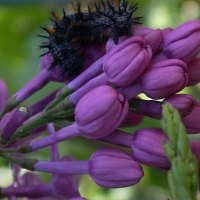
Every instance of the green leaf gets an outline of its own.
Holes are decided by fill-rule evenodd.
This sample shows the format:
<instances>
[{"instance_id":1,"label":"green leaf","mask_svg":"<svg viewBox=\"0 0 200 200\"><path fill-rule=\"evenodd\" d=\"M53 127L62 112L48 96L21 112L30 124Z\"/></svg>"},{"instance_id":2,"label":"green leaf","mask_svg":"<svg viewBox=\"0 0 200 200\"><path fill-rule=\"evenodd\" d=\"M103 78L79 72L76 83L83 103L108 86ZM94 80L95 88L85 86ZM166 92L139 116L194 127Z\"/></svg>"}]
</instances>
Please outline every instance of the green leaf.
<instances>
[{"instance_id":1,"label":"green leaf","mask_svg":"<svg viewBox=\"0 0 200 200\"><path fill-rule=\"evenodd\" d=\"M169 104L165 104L163 108L163 113L162 126L167 134L169 139L169 143L164 142L164 149L171 163L171 169L168 173L168 177L169 189L173 200L192 200L196 199L196 195L198 190L198 164L196 159L193 155L190 148L186 130L181 120L179 113Z\"/></svg>"}]
</instances>

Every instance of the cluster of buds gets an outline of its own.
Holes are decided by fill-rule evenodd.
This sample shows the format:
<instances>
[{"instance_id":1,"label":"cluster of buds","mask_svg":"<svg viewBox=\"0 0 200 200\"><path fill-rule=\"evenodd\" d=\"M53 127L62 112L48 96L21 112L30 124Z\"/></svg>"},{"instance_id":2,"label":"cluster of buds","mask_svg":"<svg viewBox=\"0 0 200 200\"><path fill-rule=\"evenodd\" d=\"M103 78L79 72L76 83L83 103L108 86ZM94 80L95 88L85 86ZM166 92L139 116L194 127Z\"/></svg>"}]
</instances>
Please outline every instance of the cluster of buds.
<instances>
[{"instance_id":1,"label":"cluster of buds","mask_svg":"<svg viewBox=\"0 0 200 200\"><path fill-rule=\"evenodd\" d=\"M77 175L88 174L96 184L106 188L126 187L138 183L143 176L142 164L164 170L170 169L170 163L163 148L163 141L168 142L168 137L162 129L149 127L137 130L132 135L120 130L120 128L139 125L146 116L160 120L162 116L162 105L168 103L178 110L189 134L200 133L200 105L194 97L188 94L176 94L186 87L195 85L200 82L200 59L197 55L200 51L200 20L193 20L182 24L176 28L156 29L140 26L134 29L132 36L120 38L117 46L111 38L101 49L91 48L87 56L88 64L83 72L72 80L66 75L61 74L59 66L49 70L53 58L49 53L41 58L41 71L21 89L10 98L4 81L0 80L0 155L16 163L21 167L34 171L40 171L52 174L52 181L46 185L33 173L28 173L20 177L18 171L18 166L14 166L14 183L10 187L1 189L0 195L10 197L45 198L79 200L83 199L78 190L78 180ZM57 145L61 142L77 136L85 137L91 141L98 140L107 143L115 144L116 148L107 148L103 147L97 150L87 160L81 161L67 156L60 159ZM18 106L26 99L45 85L50 81L56 81L65 85L61 88L51 93L43 99L28 107ZM23 154L30 153L51 146L51 161L45 161L25 158ZM200 162L200 143L194 140L191 144L191 149ZM131 149L131 154L124 152L120 146L124 146ZM150 100L142 99L138 95L143 92ZM50 134L41 138L42 134L46 129Z\"/></svg>"}]
</instances>

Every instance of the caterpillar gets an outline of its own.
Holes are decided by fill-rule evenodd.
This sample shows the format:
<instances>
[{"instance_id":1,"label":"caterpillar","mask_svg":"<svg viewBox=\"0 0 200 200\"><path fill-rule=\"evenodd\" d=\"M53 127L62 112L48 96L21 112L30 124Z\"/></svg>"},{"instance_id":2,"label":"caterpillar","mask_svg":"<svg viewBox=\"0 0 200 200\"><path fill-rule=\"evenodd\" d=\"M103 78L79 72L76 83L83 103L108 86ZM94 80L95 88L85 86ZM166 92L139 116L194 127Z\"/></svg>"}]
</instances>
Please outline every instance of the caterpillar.
<instances>
[{"instance_id":1,"label":"caterpillar","mask_svg":"<svg viewBox=\"0 0 200 200\"><path fill-rule=\"evenodd\" d=\"M88 12L81 12L81 4L77 2L77 5L72 4L73 8L76 12L73 14L69 14L67 15L64 9L62 15L59 15L54 12L51 13L54 17L54 24L53 28L43 28L43 30L47 32L49 36L42 35L38 35L49 40L41 45L41 48L46 48L49 50L42 55L50 53L53 57L53 61L51 65L50 69L57 65L59 65L62 69L63 73L66 73L70 76L76 76L82 71L83 67L83 59L84 59L81 55L81 47L87 44L101 44L106 42L109 38L113 38L116 45L120 36L130 36L132 33L132 27L136 24L140 24L141 17L134 16L135 12L138 8L137 4L129 5L127 0L116 0L112 3L111 0L102 0L97 3L93 3L94 10L88 4Z\"/></svg>"}]
</instances>

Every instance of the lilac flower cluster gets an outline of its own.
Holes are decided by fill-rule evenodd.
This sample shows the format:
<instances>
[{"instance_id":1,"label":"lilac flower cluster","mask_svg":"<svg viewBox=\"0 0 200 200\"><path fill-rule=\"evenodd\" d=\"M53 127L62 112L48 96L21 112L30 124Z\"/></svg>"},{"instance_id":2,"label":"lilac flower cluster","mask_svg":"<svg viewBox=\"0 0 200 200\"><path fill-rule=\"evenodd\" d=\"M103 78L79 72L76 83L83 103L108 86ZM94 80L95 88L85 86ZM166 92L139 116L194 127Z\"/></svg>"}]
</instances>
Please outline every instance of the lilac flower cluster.
<instances>
[{"instance_id":1,"label":"lilac flower cluster","mask_svg":"<svg viewBox=\"0 0 200 200\"><path fill-rule=\"evenodd\" d=\"M140 129L131 134L127 133L120 128L139 125L145 116L157 119L161 119L162 104L169 103L178 110L189 134L200 133L200 105L194 97L188 94L177 94L185 88L192 86L200 82L200 59L198 55L200 51L200 20L194 20L184 23L174 29L168 28L162 30L139 26L134 29L132 37L121 37L117 46L111 38L102 48L91 47L86 50L87 68L78 76L72 80L67 76L61 75L59 66L48 71L53 58L48 54L41 58L41 71L21 89L10 98L4 81L0 80L0 103L1 119L0 123L1 151L10 155L22 167L32 170L52 173L52 181L47 184L41 182L37 175L28 173L20 177L16 171L13 185L7 188L2 188L0 193L2 196L17 197L58 199L59 198L75 200L83 199L78 190L77 175L88 174L96 184L106 188L126 187L138 183L143 176L142 164L160 169L168 170L171 166L163 148L163 141L168 141L167 136L161 128L146 128ZM88 160L80 161L67 156L61 159L59 158L57 143L78 136L84 137L90 140L100 140L107 143L116 144L116 149L103 147L95 151ZM46 97L32 105L25 107L17 107L26 99L45 85L50 81L56 81L65 84L61 89L54 91ZM50 161L33 160L29 162L21 158L22 154L33 152L50 146L52 157ZM191 148L200 163L200 143L192 140ZM131 149L131 154L121 151L120 145ZM36 140L46 129L51 133L49 135ZM142 99L138 95L143 92L150 100Z\"/></svg>"}]
</instances>

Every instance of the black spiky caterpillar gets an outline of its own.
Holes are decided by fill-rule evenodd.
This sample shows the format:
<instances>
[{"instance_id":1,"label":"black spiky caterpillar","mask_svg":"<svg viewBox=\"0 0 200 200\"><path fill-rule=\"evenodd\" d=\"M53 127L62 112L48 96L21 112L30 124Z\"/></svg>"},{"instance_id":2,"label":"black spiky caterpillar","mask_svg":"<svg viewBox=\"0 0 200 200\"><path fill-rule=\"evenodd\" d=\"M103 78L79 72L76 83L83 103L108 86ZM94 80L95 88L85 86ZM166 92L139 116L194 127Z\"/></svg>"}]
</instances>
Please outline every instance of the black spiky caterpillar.
<instances>
[{"instance_id":1,"label":"black spiky caterpillar","mask_svg":"<svg viewBox=\"0 0 200 200\"><path fill-rule=\"evenodd\" d=\"M50 68L53 68L56 64L62 67L64 73L66 73L71 76L75 76L79 74L83 68L84 59L81 55L81 47L85 47L83 45L103 43L106 42L109 38L113 38L114 41L117 45L119 36L128 36L132 34L132 26L135 24L139 24L141 17L137 17L133 16L134 12L138 9L137 5L128 5L128 0L115 0L114 3L109 0L101 0L98 4L94 3L93 5L96 10L92 10L90 6L88 6L88 12L82 12L81 9L80 3L74 6L75 14L66 15L64 8L62 17L57 15L54 12L52 13L55 19L53 29L43 28L47 33L48 31L49 36L41 36L48 39L48 42L44 42L41 46L43 48L48 48L48 51L44 54L50 53L53 57L53 62Z\"/></svg>"}]
</instances>

